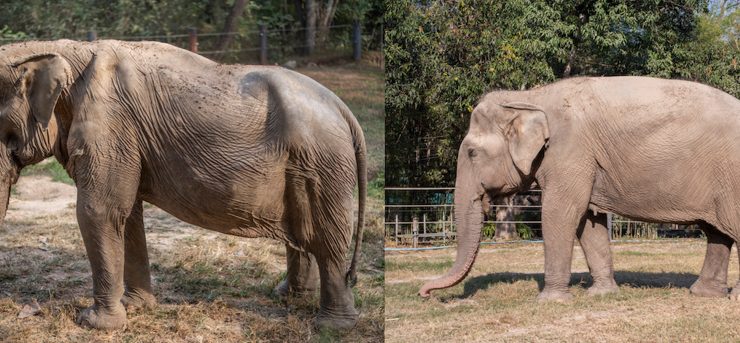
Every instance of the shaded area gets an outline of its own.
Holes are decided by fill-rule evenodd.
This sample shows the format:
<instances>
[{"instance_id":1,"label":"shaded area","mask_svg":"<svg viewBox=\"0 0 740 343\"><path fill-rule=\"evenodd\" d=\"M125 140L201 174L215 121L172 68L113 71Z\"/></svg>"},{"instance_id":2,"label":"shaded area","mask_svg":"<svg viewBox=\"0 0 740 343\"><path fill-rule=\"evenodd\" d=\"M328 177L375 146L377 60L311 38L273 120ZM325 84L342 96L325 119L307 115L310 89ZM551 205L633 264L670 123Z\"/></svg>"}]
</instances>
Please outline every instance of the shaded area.
<instances>
[{"instance_id":1,"label":"shaded area","mask_svg":"<svg viewBox=\"0 0 740 343\"><path fill-rule=\"evenodd\" d=\"M615 280L619 286L624 285L637 288L665 288L669 287L678 288L688 288L698 279L698 275L691 273L662 272L658 273L646 272L622 271L615 271ZM544 273L526 273L504 272L502 273L495 273L469 278L464 284L464 294L452 298L467 298L472 296L480 290L485 290L497 283L513 283L519 281L536 281L540 292L544 287ZM589 287L594 283L589 273L581 272L571 274L570 286L580 285L585 288Z\"/></svg>"}]
</instances>

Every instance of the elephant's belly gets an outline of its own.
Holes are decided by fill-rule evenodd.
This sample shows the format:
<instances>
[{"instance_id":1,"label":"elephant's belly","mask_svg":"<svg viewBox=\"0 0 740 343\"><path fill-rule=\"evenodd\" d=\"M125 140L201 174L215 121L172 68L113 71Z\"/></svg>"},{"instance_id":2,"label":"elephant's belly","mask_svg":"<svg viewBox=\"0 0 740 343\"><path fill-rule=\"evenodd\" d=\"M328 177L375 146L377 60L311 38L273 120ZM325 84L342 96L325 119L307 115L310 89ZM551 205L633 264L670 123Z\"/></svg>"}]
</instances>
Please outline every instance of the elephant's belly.
<instances>
[{"instance_id":1,"label":"elephant's belly","mask_svg":"<svg viewBox=\"0 0 740 343\"><path fill-rule=\"evenodd\" d=\"M262 237L282 239L285 231L283 223L284 211L284 180L264 180L260 183L249 183L238 180L215 183L211 182L201 183L192 180L188 182L180 183L179 187L175 184L144 192L142 199L155 205L181 220L193 225L228 234L244 237Z\"/></svg>"},{"instance_id":2,"label":"elephant's belly","mask_svg":"<svg viewBox=\"0 0 740 343\"><path fill-rule=\"evenodd\" d=\"M706 209L699 207L697 203L687 203L679 197L658 196L635 190L627 194L611 189L594 187L589 204L589 210L596 212L611 212L635 220L659 223L670 223L689 224L708 219L709 214Z\"/></svg>"}]
</instances>

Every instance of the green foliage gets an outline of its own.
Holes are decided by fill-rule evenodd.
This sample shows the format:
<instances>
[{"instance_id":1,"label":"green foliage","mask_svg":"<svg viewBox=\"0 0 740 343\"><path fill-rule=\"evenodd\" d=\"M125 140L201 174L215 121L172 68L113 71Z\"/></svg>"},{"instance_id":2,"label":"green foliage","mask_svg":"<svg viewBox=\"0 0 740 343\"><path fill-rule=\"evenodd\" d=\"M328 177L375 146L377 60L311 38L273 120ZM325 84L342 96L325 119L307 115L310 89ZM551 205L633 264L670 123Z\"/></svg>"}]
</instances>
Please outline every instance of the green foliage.
<instances>
[{"instance_id":1,"label":"green foliage","mask_svg":"<svg viewBox=\"0 0 740 343\"><path fill-rule=\"evenodd\" d=\"M521 239L526 240L532 239L534 235L531 228L528 225L520 223L516 223L516 230L518 234Z\"/></svg>"},{"instance_id":2,"label":"green foliage","mask_svg":"<svg viewBox=\"0 0 740 343\"><path fill-rule=\"evenodd\" d=\"M27 36L25 33L21 32L14 32L9 29L7 25L1 28L0 29L0 39L7 40L21 40L26 38Z\"/></svg>"},{"instance_id":3,"label":"green foliage","mask_svg":"<svg viewBox=\"0 0 740 343\"><path fill-rule=\"evenodd\" d=\"M484 239L492 239L495 235L495 233L496 227L494 223L485 223L482 228L482 235Z\"/></svg>"},{"instance_id":4,"label":"green foliage","mask_svg":"<svg viewBox=\"0 0 740 343\"><path fill-rule=\"evenodd\" d=\"M376 199L382 200L384 196L384 184L385 186L384 172L380 171L376 176L376 177L368 182L368 197Z\"/></svg>"},{"instance_id":5,"label":"green foliage","mask_svg":"<svg viewBox=\"0 0 740 343\"><path fill-rule=\"evenodd\" d=\"M69 176L67 172L61 164L54 158L50 158L38 164L27 166L22 170L21 175L46 175L51 177L52 181L65 183L67 184L74 185L74 181Z\"/></svg>"},{"instance_id":6,"label":"green foliage","mask_svg":"<svg viewBox=\"0 0 740 343\"><path fill-rule=\"evenodd\" d=\"M486 92L497 89L525 89L552 82L568 75L650 75L659 77L688 79L710 84L740 97L738 66L737 11L728 9L721 15L707 10L708 4L706 0L654 1L599 0L585 1L504 0L436 1L397 0L387 2L385 21L386 87L386 164L388 185L430 186L453 186L458 145L467 130L470 114L478 99Z\"/></svg>"},{"instance_id":7,"label":"green foliage","mask_svg":"<svg viewBox=\"0 0 740 343\"><path fill-rule=\"evenodd\" d=\"M196 28L201 34L212 34L199 37L199 51L213 51L222 36L214 33L221 33L234 4L233 0L222 1L206 0L172 0L168 1L148 0L63 0L57 1L35 0L5 0L0 8L0 18L4 18L7 28L0 30L0 38L22 39L26 36L11 36L11 32L24 32L28 37L42 39L86 39L87 31L95 31L100 38L113 38L136 39L140 36L159 36L148 40L161 40L183 47L187 46L187 37L168 37L174 35L185 35L189 28ZM305 25L296 6L305 2L298 0L263 0L259 1L248 1L244 11L237 21L236 30L239 38L232 41L228 50L253 49L259 45L258 25L264 24L271 32L269 37L272 57L278 57L288 53L294 54L304 45ZM382 0L350 0L340 2L330 25L347 25L358 19L364 24L365 35L376 35L377 39L367 38L368 48L375 49L379 47L379 33L382 27ZM324 44L334 44L337 40L344 46L349 47L350 26L331 30L330 41ZM242 56L226 56L231 60ZM324 6L323 1L316 1L318 5ZM250 55L255 55L255 51L247 51Z\"/></svg>"}]
</instances>

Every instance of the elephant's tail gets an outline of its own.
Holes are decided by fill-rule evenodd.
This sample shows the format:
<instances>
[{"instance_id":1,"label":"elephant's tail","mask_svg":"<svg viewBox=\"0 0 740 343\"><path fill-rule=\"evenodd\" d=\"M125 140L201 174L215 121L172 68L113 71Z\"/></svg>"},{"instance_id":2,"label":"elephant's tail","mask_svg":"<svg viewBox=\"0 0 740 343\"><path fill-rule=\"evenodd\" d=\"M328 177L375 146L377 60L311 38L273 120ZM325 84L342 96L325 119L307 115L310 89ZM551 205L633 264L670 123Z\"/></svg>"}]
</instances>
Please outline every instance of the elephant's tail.
<instances>
[{"instance_id":1,"label":"elephant's tail","mask_svg":"<svg viewBox=\"0 0 740 343\"><path fill-rule=\"evenodd\" d=\"M351 113L348 108L344 107L343 113L350 127L353 137L357 170L358 186L358 191L359 195L358 200L357 225L355 240L355 245L350 266L346 275L346 282L348 286L353 287L357 281L357 271L363 237L364 222L367 193L367 155L365 139L362 129L356 119Z\"/></svg>"}]
</instances>

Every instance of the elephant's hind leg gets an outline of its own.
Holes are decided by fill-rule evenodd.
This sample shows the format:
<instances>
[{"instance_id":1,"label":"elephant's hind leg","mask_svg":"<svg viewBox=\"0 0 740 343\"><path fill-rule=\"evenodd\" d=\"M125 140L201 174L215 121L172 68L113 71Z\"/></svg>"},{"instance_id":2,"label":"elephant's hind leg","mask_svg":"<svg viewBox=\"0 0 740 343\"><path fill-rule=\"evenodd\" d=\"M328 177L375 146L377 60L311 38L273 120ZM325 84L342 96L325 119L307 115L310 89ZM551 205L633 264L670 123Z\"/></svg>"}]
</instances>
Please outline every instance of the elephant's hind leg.
<instances>
[{"instance_id":1,"label":"elephant's hind leg","mask_svg":"<svg viewBox=\"0 0 740 343\"><path fill-rule=\"evenodd\" d=\"M144 229L142 201L137 199L125 223L125 248L124 277L125 291L121 301L127 309L136 308L148 308L156 305L156 299L152 290L147 247Z\"/></svg>"},{"instance_id":2,"label":"elephant's hind leg","mask_svg":"<svg viewBox=\"0 0 740 343\"><path fill-rule=\"evenodd\" d=\"M316 321L316 325L321 328L326 327L334 329L350 329L354 327L358 319L359 315L358 311L354 308L354 297L350 286L345 279L345 275L347 271L346 265L343 259L329 258L325 256L320 258L319 263L319 268L321 280L321 286L320 309Z\"/></svg>"},{"instance_id":3,"label":"elephant's hind leg","mask_svg":"<svg viewBox=\"0 0 740 343\"><path fill-rule=\"evenodd\" d=\"M613 265L608 231L606 227L607 215L603 213L595 215L589 211L586 215L582 225L578 228L577 235L582 248L591 274L594 281L593 285L587 291L587 295L601 295L618 292L619 289L614 279Z\"/></svg>"},{"instance_id":4,"label":"elephant's hind leg","mask_svg":"<svg viewBox=\"0 0 740 343\"><path fill-rule=\"evenodd\" d=\"M351 286L346 278L348 270L347 255L352 238L353 229L352 224L353 203L352 194L353 184L347 181L343 182L337 180L334 187L324 187L320 195L315 198L313 203L314 225L317 231L315 240L311 244L312 252L316 257L319 269L321 289L320 294L320 307L316 322L316 326L342 330L353 328L357 322L359 314L354 305L354 298ZM324 180L324 184L329 184L329 180Z\"/></svg>"},{"instance_id":5,"label":"elephant's hind leg","mask_svg":"<svg viewBox=\"0 0 740 343\"><path fill-rule=\"evenodd\" d=\"M290 206L286 209L287 219L287 226L292 237L306 249L309 240L315 235L314 221L311 204L313 200L309 197L310 181L303 176L289 173L286 177L286 201ZM318 288L319 274L315 256L307 251L300 251L286 244L287 276L275 287L274 292L279 296L286 296L290 294L304 294L311 293Z\"/></svg>"},{"instance_id":6,"label":"elephant's hind leg","mask_svg":"<svg viewBox=\"0 0 740 343\"><path fill-rule=\"evenodd\" d=\"M729 296L730 299L736 301L740 301L740 280L739 280L732 289ZM738 256L740 256L740 245L737 250L738 250Z\"/></svg>"},{"instance_id":7,"label":"elephant's hind leg","mask_svg":"<svg viewBox=\"0 0 740 343\"><path fill-rule=\"evenodd\" d=\"M705 232L707 239L707 248L704 263L699 277L691 287L689 292L693 295L704 297L722 297L727 296L728 291L727 286L727 276L730 254L733 243L733 239L724 234L709 224L703 223L700 228Z\"/></svg>"},{"instance_id":8,"label":"elephant's hind leg","mask_svg":"<svg viewBox=\"0 0 740 343\"><path fill-rule=\"evenodd\" d=\"M319 277L318 266L315 257L311 254L307 252L302 252L295 249L286 244L287 266L287 276L275 289L275 293L280 296L286 296L290 294L300 295L303 294L311 294L317 290L319 285Z\"/></svg>"}]
</instances>

